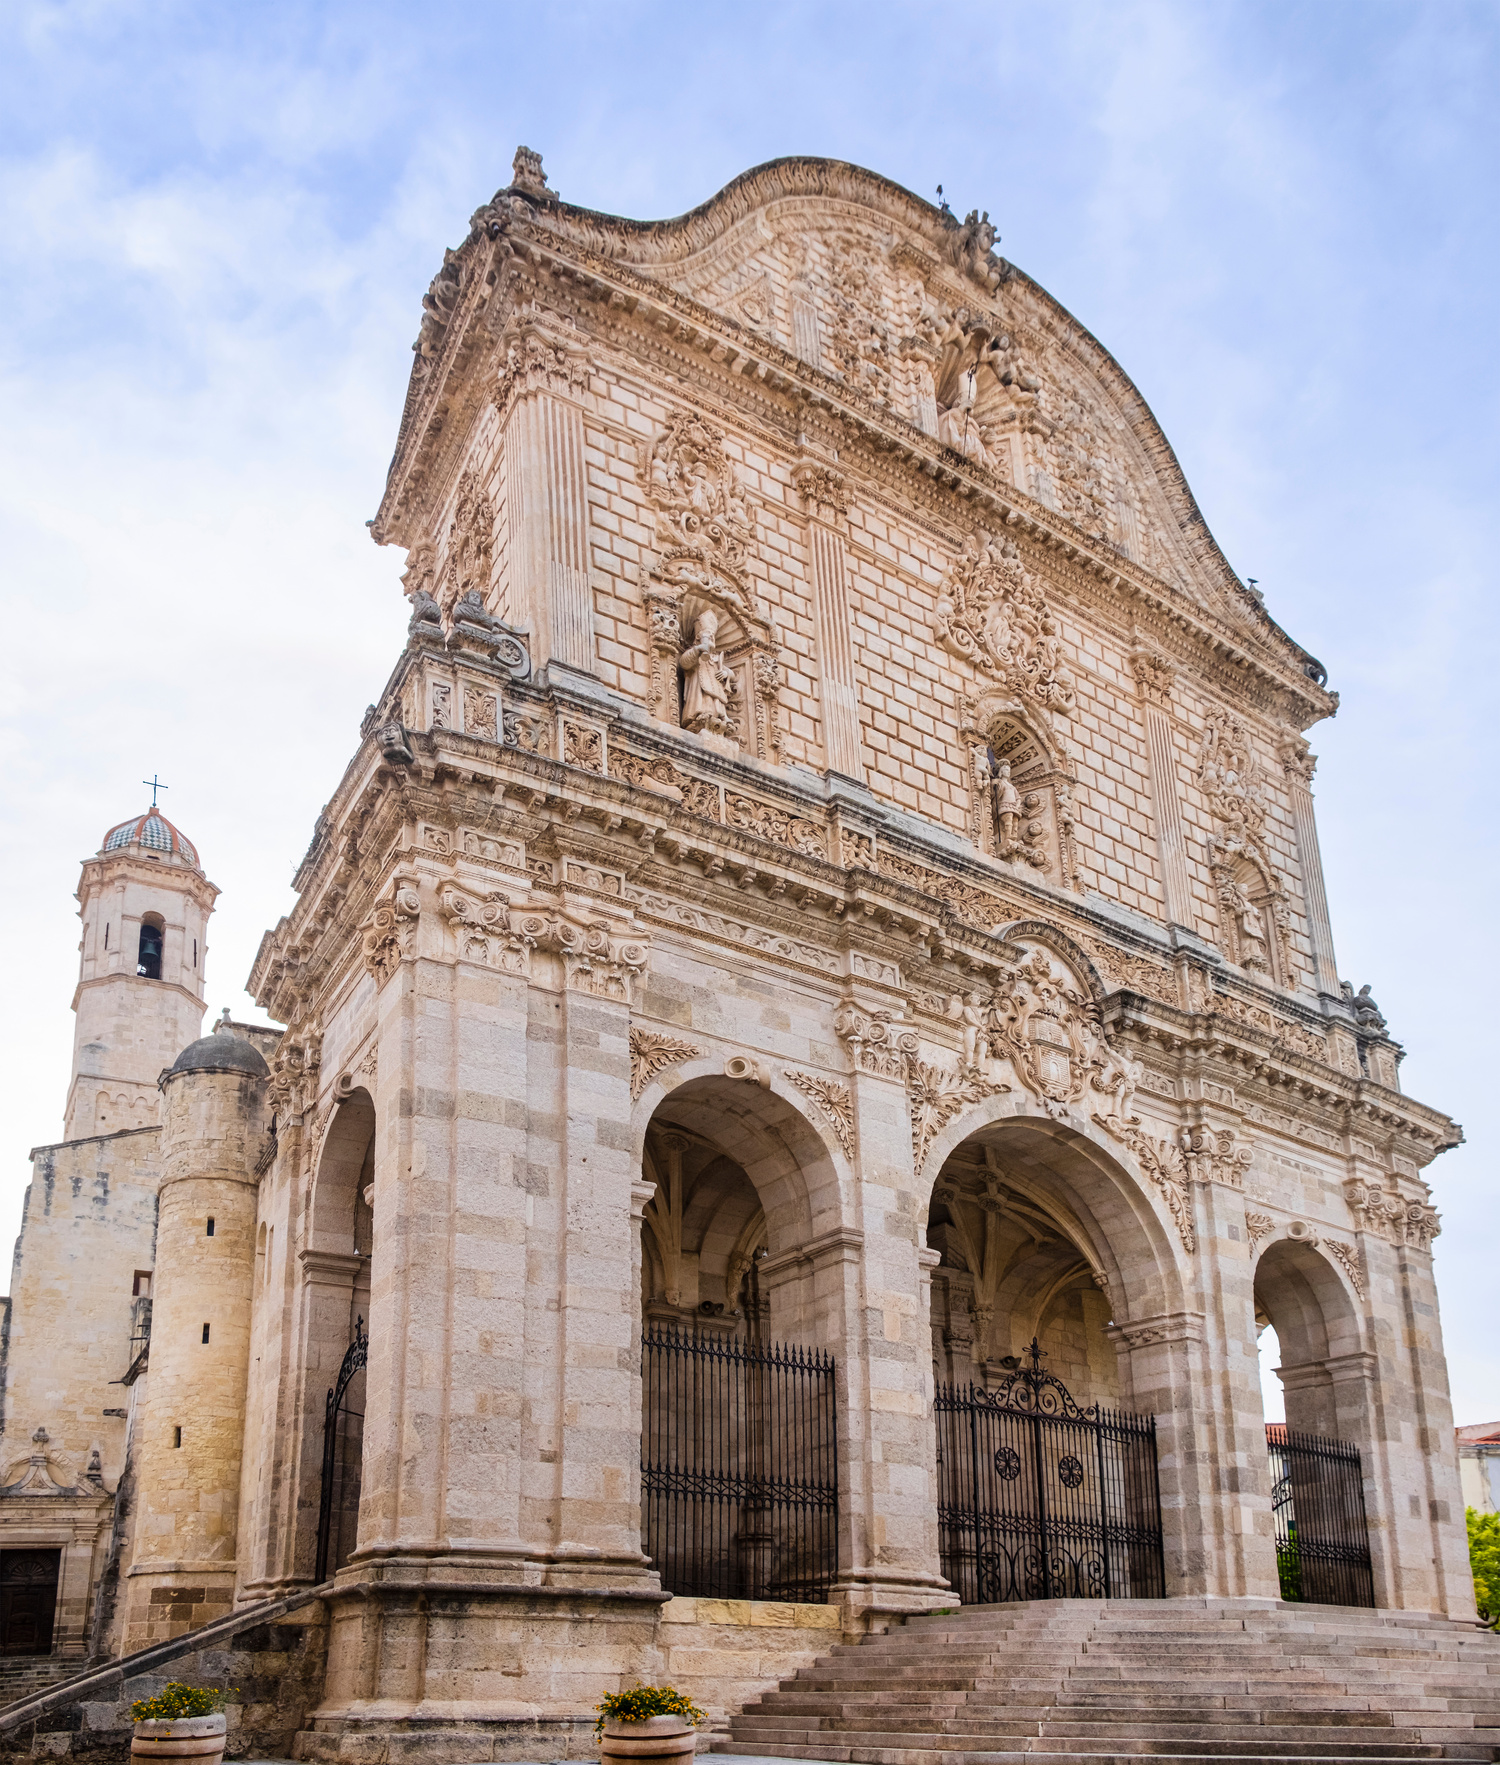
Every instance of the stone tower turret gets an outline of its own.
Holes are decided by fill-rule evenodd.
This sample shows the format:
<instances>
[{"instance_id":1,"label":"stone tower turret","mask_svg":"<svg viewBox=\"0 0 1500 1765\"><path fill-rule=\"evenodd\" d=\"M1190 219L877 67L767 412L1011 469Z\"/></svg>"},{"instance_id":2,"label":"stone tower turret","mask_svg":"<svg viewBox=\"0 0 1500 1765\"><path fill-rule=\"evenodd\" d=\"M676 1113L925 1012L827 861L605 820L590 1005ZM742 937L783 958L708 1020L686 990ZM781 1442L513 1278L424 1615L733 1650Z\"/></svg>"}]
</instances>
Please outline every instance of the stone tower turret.
<instances>
[{"instance_id":1,"label":"stone tower turret","mask_svg":"<svg viewBox=\"0 0 1500 1765\"><path fill-rule=\"evenodd\" d=\"M78 894L82 924L80 976L73 1003L76 1014L74 1061L66 1108L64 1139L71 1140L156 1124L160 1118L159 1074L200 1031L204 1009L206 928L218 891L205 877L195 848L154 808L107 831L98 854L84 862Z\"/></svg>"},{"instance_id":2,"label":"stone tower turret","mask_svg":"<svg viewBox=\"0 0 1500 1765\"><path fill-rule=\"evenodd\" d=\"M238 1512L250 1338L259 1162L269 1130L269 1070L259 1051L223 1026L182 1051L162 1081L164 1103L153 1319L145 1388L133 1432L139 1498L126 1597L125 1652L212 1621L232 1609L236 1577Z\"/></svg>"}]
</instances>

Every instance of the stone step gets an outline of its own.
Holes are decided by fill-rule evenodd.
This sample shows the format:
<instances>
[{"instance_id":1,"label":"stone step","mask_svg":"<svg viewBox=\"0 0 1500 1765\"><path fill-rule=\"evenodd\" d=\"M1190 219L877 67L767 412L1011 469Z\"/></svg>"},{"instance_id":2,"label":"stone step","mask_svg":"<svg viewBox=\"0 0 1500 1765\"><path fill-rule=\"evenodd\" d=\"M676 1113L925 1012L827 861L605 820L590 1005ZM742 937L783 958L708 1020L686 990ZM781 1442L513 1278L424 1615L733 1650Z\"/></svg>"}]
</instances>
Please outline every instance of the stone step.
<instances>
[{"instance_id":1,"label":"stone step","mask_svg":"<svg viewBox=\"0 0 1500 1765\"><path fill-rule=\"evenodd\" d=\"M764 1757L849 1760L874 1765L987 1765L1012 1757L1035 1759L1039 1753L1069 1759L1166 1757L1378 1760L1460 1758L1491 1761L1494 1749L1479 1745L1456 1750L1429 1742L1299 1741L1280 1744L1267 1737L1211 1742L1183 1737L1007 1736L961 1738L943 1735L870 1735L840 1738L814 1734L778 1737L774 1754L763 1743L732 1741L715 1749Z\"/></svg>"},{"instance_id":2,"label":"stone step","mask_svg":"<svg viewBox=\"0 0 1500 1765\"><path fill-rule=\"evenodd\" d=\"M711 1751L767 1765L781 1765L792 1759L851 1761L858 1765L955 1765L941 1752L898 1751L894 1753L835 1747L805 1747L792 1754L767 1755L752 1745L716 1738ZM1089 1752L1056 1753L1039 1740L1032 1748L963 1755L963 1765L1139 1765L1141 1753ZM1397 1760L1411 1757L1490 1760L1489 1750L1449 1750L1440 1755L1428 1750L1414 1754L1406 1751L1362 1753L1364 1761ZM1234 1755L1241 1765L1298 1765L1310 1756L1288 1751L1264 1751ZM1170 1756L1181 1765L1203 1765L1224 1755L1174 1752ZM1317 1755L1319 1765L1323 1765L1328 1755Z\"/></svg>"}]
</instances>

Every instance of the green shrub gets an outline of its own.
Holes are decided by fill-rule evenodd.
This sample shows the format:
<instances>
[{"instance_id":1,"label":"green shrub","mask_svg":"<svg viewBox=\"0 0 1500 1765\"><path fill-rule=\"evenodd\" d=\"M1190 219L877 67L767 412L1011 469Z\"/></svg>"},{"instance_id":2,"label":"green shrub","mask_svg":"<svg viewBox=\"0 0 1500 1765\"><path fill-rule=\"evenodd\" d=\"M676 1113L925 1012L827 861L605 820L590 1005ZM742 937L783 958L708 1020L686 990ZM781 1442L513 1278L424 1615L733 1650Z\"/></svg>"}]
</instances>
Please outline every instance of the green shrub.
<instances>
[{"instance_id":1,"label":"green shrub","mask_svg":"<svg viewBox=\"0 0 1500 1765\"><path fill-rule=\"evenodd\" d=\"M131 1707L133 1721L188 1719L216 1714L223 1709L226 1700L237 1688L218 1689L192 1686L179 1682L171 1682L156 1696L135 1701Z\"/></svg>"},{"instance_id":2,"label":"green shrub","mask_svg":"<svg viewBox=\"0 0 1500 1765\"><path fill-rule=\"evenodd\" d=\"M1493 1628L1500 1628L1500 1514L1481 1514L1471 1507L1466 1509L1466 1520L1476 1601L1480 1617Z\"/></svg>"},{"instance_id":3,"label":"green shrub","mask_svg":"<svg viewBox=\"0 0 1500 1765\"><path fill-rule=\"evenodd\" d=\"M656 1716L669 1715L679 1716L696 1726L705 1721L707 1713L670 1687L639 1686L623 1692L608 1694L595 1707L598 1713L595 1729L596 1738L602 1735L605 1722L609 1720L628 1721L643 1721Z\"/></svg>"}]
</instances>

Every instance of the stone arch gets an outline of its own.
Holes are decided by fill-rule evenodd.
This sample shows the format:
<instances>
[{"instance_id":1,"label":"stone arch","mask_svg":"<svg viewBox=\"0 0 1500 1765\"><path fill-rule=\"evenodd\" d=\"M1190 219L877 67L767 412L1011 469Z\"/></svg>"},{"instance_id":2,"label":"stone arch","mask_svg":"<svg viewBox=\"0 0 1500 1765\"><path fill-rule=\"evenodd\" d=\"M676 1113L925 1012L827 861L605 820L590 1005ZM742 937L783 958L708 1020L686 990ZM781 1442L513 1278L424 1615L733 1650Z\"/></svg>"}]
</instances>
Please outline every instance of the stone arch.
<instances>
[{"instance_id":1,"label":"stone arch","mask_svg":"<svg viewBox=\"0 0 1500 1765\"><path fill-rule=\"evenodd\" d=\"M1187 1305L1182 1263L1184 1251L1169 1208L1130 1152L1098 1125L1072 1112L1062 1121L1045 1114L1024 1094L1009 1092L986 1097L953 1120L931 1140L924 1168L927 1188L917 1199L930 1210L932 1194L948 1161L964 1142L981 1141L1035 1174L1035 1181L1068 1207L1082 1241L1079 1246L1110 1300L1112 1324L1122 1327L1146 1317L1182 1312Z\"/></svg>"},{"instance_id":2,"label":"stone arch","mask_svg":"<svg viewBox=\"0 0 1500 1765\"><path fill-rule=\"evenodd\" d=\"M369 1091L356 1086L334 1104L334 1112L319 1152L309 1197L307 1240L299 1259L301 1282L299 1305L302 1345L301 1435L297 1457L297 1528L295 1559L297 1572L310 1575L314 1567L320 1500L326 1400L357 1331L369 1326L373 1233L372 1186L377 1116ZM366 1378L362 1369L348 1387L347 1403L339 1424L330 1573L337 1569L354 1548L362 1475L362 1421Z\"/></svg>"},{"instance_id":3,"label":"stone arch","mask_svg":"<svg viewBox=\"0 0 1500 1765\"><path fill-rule=\"evenodd\" d=\"M999 923L990 928L990 935L1009 943L1042 944L1060 957L1087 986L1096 1001L1102 1002L1109 994L1110 989L1106 986L1092 957L1062 929L1044 920L1018 920Z\"/></svg>"},{"instance_id":4,"label":"stone arch","mask_svg":"<svg viewBox=\"0 0 1500 1765\"><path fill-rule=\"evenodd\" d=\"M852 1179L852 1167L833 1130L808 1109L806 1101L780 1073L750 1061L751 1077L732 1078L725 1075L722 1060L711 1056L687 1061L647 1085L638 1098L632 1120L633 1154L638 1165L644 1163L647 1128L660 1116L704 1134L746 1170L766 1212L773 1255L839 1228L845 1222L847 1185Z\"/></svg>"},{"instance_id":5,"label":"stone arch","mask_svg":"<svg viewBox=\"0 0 1500 1765\"><path fill-rule=\"evenodd\" d=\"M635 1130L643 1178L657 1187L643 1212L642 1309L711 1325L717 1306L727 1328L745 1322L740 1282L752 1263L771 1272L767 1284L758 1288L765 1330L781 1339L818 1340L818 1303L811 1271L798 1257L804 1247L836 1234L844 1223L848 1158L783 1078L751 1061L748 1077L727 1077L722 1065L708 1058L689 1063L649 1086L638 1101Z\"/></svg>"},{"instance_id":6,"label":"stone arch","mask_svg":"<svg viewBox=\"0 0 1500 1765\"><path fill-rule=\"evenodd\" d=\"M1254 1301L1258 1329L1269 1323L1276 1331L1281 1350L1280 1376L1285 1392L1288 1427L1353 1441L1365 1450L1370 1421L1366 1387L1372 1356L1368 1354L1363 1319L1347 1275L1312 1241L1283 1236L1272 1240L1260 1253L1254 1269Z\"/></svg>"},{"instance_id":7,"label":"stone arch","mask_svg":"<svg viewBox=\"0 0 1500 1765\"><path fill-rule=\"evenodd\" d=\"M357 1087L337 1103L320 1151L312 1187L309 1245L314 1250L336 1253L354 1251L360 1210L370 1211L363 1190L372 1182L376 1119L373 1101L365 1088Z\"/></svg>"}]
</instances>

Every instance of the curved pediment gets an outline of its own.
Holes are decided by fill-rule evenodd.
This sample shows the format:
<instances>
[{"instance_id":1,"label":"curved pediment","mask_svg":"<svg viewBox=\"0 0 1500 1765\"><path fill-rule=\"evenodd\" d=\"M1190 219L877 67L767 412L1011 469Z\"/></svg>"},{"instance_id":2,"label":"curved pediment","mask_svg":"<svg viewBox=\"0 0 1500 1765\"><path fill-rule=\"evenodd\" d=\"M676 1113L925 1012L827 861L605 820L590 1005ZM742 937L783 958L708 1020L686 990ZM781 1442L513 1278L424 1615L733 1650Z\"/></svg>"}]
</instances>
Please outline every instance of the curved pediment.
<instances>
[{"instance_id":1,"label":"curved pediment","mask_svg":"<svg viewBox=\"0 0 1500 1765\"><path fill-rule=\"evenodd\" d=\"M994 252L995 234L986 214L958 218L871 171L831 159L787 158L752 169L688 213L668 221L638 222L503 192L492 209L520 202L535 225L593 254L621 263L778 345L938 439L1058 516L1246 630L1286 642L1233 572L1207 529L1172 450L1142 395L1107 351L1048 292Z\"/></svg>"}]
</instances>

